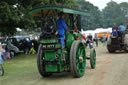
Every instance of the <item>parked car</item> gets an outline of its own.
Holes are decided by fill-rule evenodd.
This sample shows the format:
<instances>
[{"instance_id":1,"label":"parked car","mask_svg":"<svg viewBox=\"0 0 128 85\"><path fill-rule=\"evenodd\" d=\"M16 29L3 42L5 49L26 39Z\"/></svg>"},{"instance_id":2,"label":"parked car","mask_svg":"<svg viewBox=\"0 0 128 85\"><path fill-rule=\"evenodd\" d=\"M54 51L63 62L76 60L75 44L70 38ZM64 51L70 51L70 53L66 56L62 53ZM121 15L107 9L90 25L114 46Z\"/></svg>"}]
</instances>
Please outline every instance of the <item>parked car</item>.
<instances>
[{"instance_id":1,"label":"parked car","mask_svg":"<svg viewBox=\"0 0 128 85\"><path fill-rule=\"evenodd\" d=\"M13 36L15 37L11 37L6 40L8 42L9 42L15 46L21 51L24 51L25 53L29 51L29 49L27 45L26 46L24 42L26 39L26 42L31 42L30 41L29 36ZM26 44L27 44L28 43L26 43Z\"/></svg>"},{"instance_id":2,"label":"parked car","mask_svg":"<svg viewBox=\"0 0 128 85\"><path fill-rule=\"evenodd\" d=\"M19 48L18 48L9 42L2 42L2 46L4 47L8 46L8 48L11 54L14 55L18 54L20 52Z\"/></svg>"}]
</instances>

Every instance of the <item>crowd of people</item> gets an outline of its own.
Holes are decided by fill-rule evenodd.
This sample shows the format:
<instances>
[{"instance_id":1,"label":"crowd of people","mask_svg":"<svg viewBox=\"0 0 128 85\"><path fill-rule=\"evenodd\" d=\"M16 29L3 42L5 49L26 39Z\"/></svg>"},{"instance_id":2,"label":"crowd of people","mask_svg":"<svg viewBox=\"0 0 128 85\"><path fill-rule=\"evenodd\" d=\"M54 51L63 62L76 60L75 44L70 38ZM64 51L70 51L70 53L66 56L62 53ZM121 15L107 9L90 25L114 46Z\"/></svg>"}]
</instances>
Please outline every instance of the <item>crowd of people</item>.
<instances>
[{"instance_id":1,"label":"crowd of people","mask_svg":"<svg viewBox=\"0 0 128 85\"><path fill-rule=\"evenodd\" d=\"M86 39L87 43L87 46L88 44L90 48L93 48L94 46L94 42L96 45L97 48L98 46L99 39L103 44L103 47L105 45L107 40L107 36L105 35L100 39L96 33L94 36L94 38L90 33L87 37L87 41Z\"/></svg>"},{"instance_id":2,"label":"crowd of people","mask_svg":"<svg viewBox=\"0 0 128 85\"><path fill-rule=\"evenodd\" d=\"M122 24L121 23L119 27L117 26L115 25L117 24L113 24L112 31L112 35L116 37L120 36L125 30L126 29L124 25Z\"/></svg>"},{"instance_id":3,"label":"crowd of people","mask_svg":"<svg viewBox=\"0 0 128 85\"><path fill-rule=\"evenodd\" d=\"M123 36L122 36L124 32L127 32L128 26L126 27L122 24L119 25L121 26L115 26L117 25L113 24L112 31L111 35L115 37L121 37L122 40L123 38ZM94 39L92 39L92 35L90 33L87 37L87 40L93 42L93 44L95 40L96 46L98 46L98 44L99 38L97 34L95 34ZM103 43L104 46L107 40L107 36L105 35L101 38L101 42Z\"/></svg>"},{"instance_id":4,"label":"crowd of people","mask_svg":"<svg viewBox=\"0 0 128 85\"><path fill-rule=\"evenodd\" d=\"M122 44L124 40L124 36L125 32L128 32L127 28L122 24L119 25L121 26L115 26L117 25L113 24L112 31L112 37L120 37L120 41Z\"/></svg>"},{"instance_id":5,"label":"crowd of people","mask_svg":"<svg viewBox=\"0 0 128 85\"><path fill-rule=\"evenodd\" d=\"M9 51L8 47L6 45L4 48L0 42L0 64L3 64L3 60L12 59L13 59L14 55L12 55Z\"/></svg>"}]
</instances>

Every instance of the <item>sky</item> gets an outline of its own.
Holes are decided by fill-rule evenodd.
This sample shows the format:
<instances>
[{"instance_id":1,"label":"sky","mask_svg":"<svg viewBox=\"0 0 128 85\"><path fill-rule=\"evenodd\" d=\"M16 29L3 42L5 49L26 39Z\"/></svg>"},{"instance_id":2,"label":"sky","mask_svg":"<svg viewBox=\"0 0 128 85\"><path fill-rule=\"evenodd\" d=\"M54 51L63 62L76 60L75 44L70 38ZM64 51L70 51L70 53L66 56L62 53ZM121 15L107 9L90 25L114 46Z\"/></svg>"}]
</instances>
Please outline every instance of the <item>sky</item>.
<instances>
[{"instance_id":1,"label":"sky","mask_svg":"<svg viewBox=\"0 0 128 85\"><path fill-rule=\"evenodd\" d=\"M88 1L94 5L99 7L100 11L101 10L107 5L107 3L111 1L111 0L86 0L84 1ZM118 3L124 2L128 2L128 0L112 0L114 1Z\"/></svg>"}]
</instances>

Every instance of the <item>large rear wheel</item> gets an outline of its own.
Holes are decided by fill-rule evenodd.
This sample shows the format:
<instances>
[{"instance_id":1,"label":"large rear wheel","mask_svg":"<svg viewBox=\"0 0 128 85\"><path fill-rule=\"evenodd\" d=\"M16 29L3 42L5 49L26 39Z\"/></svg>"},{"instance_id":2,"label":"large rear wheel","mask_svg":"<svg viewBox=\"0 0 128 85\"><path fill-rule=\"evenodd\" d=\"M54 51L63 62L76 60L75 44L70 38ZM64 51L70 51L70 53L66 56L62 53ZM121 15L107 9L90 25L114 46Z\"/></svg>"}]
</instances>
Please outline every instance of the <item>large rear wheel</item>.
<instances>
[{"instance_id":1,"label":"large rear wheel","mask_svg":"<svg viewBox=\"0 0 128 85\"><path fill-rule=\"evenodd\" d=\"M78 78L83 76L85 72L86 64L86 57L85 48L83 44L82 42L81 44L81 42L77 40L78 41L74 41L71 47L70 54L70 62L71 72L73 76Z\"/></svg>"},{"instance_id":2,"label":"large rear wheel","mask_svg":"<svg viewBox=\"0 0 128 85\"><path fill-rule=\"evenodd\" d=\"M111 45L107 45L108 52L110 53L114 53L115 51L115 50L111 48Z\"/></svg>"},{"instance_id":3,"label":"large rear wheel","mask_svg":"<svg viewBox=\"0 0 128 85\"><path fill-rule=\"evenodd\" d=\"M128 54L128 46L125 46L125 50Z\"/></svg>"}]
</instances>

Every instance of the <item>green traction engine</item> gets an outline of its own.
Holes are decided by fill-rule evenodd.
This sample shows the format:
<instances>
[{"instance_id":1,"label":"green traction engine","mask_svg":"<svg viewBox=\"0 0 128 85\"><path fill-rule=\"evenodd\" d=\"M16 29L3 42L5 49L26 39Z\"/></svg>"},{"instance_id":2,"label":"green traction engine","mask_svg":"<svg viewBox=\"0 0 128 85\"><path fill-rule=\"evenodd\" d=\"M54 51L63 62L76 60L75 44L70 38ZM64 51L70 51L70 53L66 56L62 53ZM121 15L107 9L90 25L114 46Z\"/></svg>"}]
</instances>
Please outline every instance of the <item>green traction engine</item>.
<instances>
[{"instance_id":1,"label":"green traction engine","mask_svg":"<svg viewBox=\"0 0 128 85\"><path fill-rule=\"evenodd\" d=\"M54 6L44 6L46 7L42 7L36 8L30 11L29 14L35 16L40 16L42 17L42 21L44 24L47 20L48 25L51 27L51 32L44 32L45 30L42 31L40 39L40 44L38 50L37 64L39 73L44 77L50 76L51 74L56 73L67 72L71 72L73 76L78 78L83 76L85 72L86 64L86 59L90 59L90 63L92 68L94 69L96 65L96 55L95 50L94 48L90 49L90 57L87 57L86 54L86 47L84 42L83 42L81 33L77 31L78 32L74 32L74 29L76 25L80 31L81 26L80 23L80 15L84 15L87 16L89 15L87 12L79 10L69 8ZM63 12L67 19L65 19L68 25L68 31L66 31L65 36L65 48L62 48L61 44L59 42L59 38L56 32L57 32L57 26L56 28L57 18L58 20L57 14L61 12ZM43 23L42 26L44 26Z\"/></svg>"}]
</instances>

